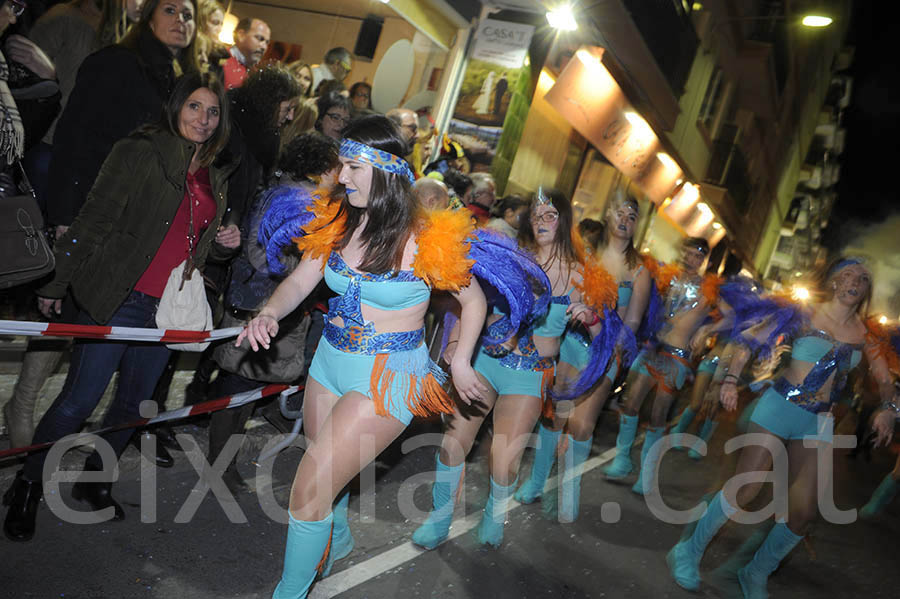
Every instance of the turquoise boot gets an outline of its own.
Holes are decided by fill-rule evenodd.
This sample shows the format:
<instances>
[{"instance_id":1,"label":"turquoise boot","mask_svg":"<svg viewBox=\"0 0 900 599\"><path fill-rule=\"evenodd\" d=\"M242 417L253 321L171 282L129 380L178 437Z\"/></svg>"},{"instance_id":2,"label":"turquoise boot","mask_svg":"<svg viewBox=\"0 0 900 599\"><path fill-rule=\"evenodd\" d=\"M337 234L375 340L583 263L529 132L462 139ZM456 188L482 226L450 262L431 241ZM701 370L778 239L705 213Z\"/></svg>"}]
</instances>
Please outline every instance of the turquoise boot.
<instances>
[{"instance_id":1,"label":"turquoise boot","mask_svg":"<svg viewBox=\"0 0 900 599\"><path fill-rule=\"evenodd\" d=\"M478 541L482 544L489 544L496 548L502 544L507 508L516 485L516 480L511 486L500 486L491 476L490 483L490 492L477 533Z\"/></svg>"},{"instance_id":2,"label":"turquoise boot","mask_svg":"<svg viewBox=\"0 0 900 599\"><path fill-rule=\"evenodd\" d=\"M558 520L563 523L571 523L577 519L579 511L581 474L575 474L574 470L586 460L590 453L593 439L592 437L584 441L578 441L568 435L568 444L565 455L565 470L564 475L560 477L561 499L558 512Z\"/></svg>"},{"instance_id":3,"label":"turquoise boot","mask_svg":"<svg viewBox=\"0 0 900 599\"><path fill-rule=\"evenodd\" d=\"M672 576L678 585L687 590L692 591L699 591L701 580L699 569L700 562L707 546L718 531L737 510L728 503L720 490L709 503L702 517L697 523L691 536L675 545L665 557Z\"/></svg>"},{"instance_id":4,"label":"turquoise boot","mask_svg":"<svg viewBox=\"0 0 900 599\"><path fill-rule=\"evenodd\" d=\"M738 579L745 599L768 599L767 584L768 578L781 562L804 537L794 534L784 523L778 522L772 529L750 563L738 571Z\"/></svg>"},{"instance_id":5,"label":"turquoise boot","mask_svg":"<svg viewBox=\"0 0 900 599\"><path fill-rule=\"evenodd\" d=\"M436 458L436 466L435 481L432 489L433 509L424 523L413 533L412 538L413 543L426 549L434 549L448 537L453 515L456 495L463 475L465 461L456 466L447 466L441 462L438 451Z\"/></svg>"},{"instance_id":6,"label":"turquoise boot","mask_svg":"<svg viewBox=\"0 0 900 599\"><path fill-rule=\"evenodd\" d=\"M542 423L538 425L538 441L535 453L530 476L519 488L515 494L515 499L522 504L529 504L541 497L547 479L556 457L556 451L561 431L553 431L544 427Z\"/></svg>"},{"instance_id":7,"label":"turquoise boot","mask_svg":"<svg viewBox=\"0 0 900 599\"><path fill-rule=\"evenodd\" d=\"M709 440L714 433L718 426L718 423L711 419L705 419L700 430L699 435L703 442L707 444ZM688 452L688 457L694 460L699 460L703 458L703 454L700 453L700 443L698 440Z\"/></svg>"},{"instance_id":8,"label":"turquoise boot","mask_svg":"<svg viewBox=\"0 0 900 599\"><path fill-rule=\"evenodd\" d=\"M876 517L893 499L897 493L898 487L900 483L892 477L890 472L881 482L875 491L867 504L860 509L859 514L860 518L869 519Z\"/></svg>"},{"instance_id":9,"label":"turquoise boot","mask_svg":"<svg viewBox=\"0 0 900 599\"><path fill-rule=\"evenodd\" d=\"M333 527L329 551L325 565L322 571L322 577L329 576L334 562L345 557L350 554L354 546L354 540L349 528L348 517L349 491L344 491L339 497L333 508Z\"/></svg>"},{"instance_id":10,"label":"turquoise boot","mask_svg":"<svg viewBox=\"0 0 900 599\"><path fill-rule=\"evenodd\" d=\"M290 514L283 572L282 577L273 594L273 599L304 599L316 576L319 565L323 562L331 534L334 515L330 514L322 520L311 522L297 520Z\"/></svg>"},{"instance_id":11,"label":"turquoise boot","mask_svg":"<svg viewBox=\"0 0 900 599\"><path fill-rule=\"evenodd\" d=\"M697 413L688 406L682 413L676 425L671 431L672 434L682 435L687 432L687 429L693 421ZM681 441L681 437L676 437L673 449L678 450L683 450L686 448Z\"/></svg>"},{"instance_id":12,"label":"turquoise boot","mask_svg":"<svg viewBox=\"0 0 900 599\"><path fill-rule=\"evenodd\" d=\"M626 477L632 472L633 468L630 455L631 449L636 436L638 421L638 416L630 416L622 414L620 418L620 427L616 442L616 454L610 465L604 469L604 474L608 480L617 481Z\"/></svg>"},{"instance_id":13,"label":"turquoise boot","mask_svg":"<svg viewBox=\"0 0 900 599\"><path fill-rule=\"evenodd\" d=\"M658 473L656 464L659 454L659 449L654 449L654 445L665 434L665 427L648 428L644 440L641 453L640 471L637 480L631 490L638 495L646 495L653 488L654 480Z\"/></svg>"}]
</instances>

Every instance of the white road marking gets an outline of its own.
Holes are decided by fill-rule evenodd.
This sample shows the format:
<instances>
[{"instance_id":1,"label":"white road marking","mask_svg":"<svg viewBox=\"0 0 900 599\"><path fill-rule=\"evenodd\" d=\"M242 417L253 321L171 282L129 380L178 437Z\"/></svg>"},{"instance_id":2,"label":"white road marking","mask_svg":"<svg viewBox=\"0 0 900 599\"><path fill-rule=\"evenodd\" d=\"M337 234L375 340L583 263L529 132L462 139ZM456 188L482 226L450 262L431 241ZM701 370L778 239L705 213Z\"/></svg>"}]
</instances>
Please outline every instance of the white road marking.
<instances>
[{"instance_id":1,"label":"white road marking","mask_svg":"<svg viewBox=\"0 0 900 599\"><path fill-rule=\"evenodd\" d=\"M329 599L418 557L428 551L415 545L411 541L407 542L330 576L316 583L309 594L309 599ZM454 521L448 538L446 542L462 535L478 526L481 519L481 511L469 515L463 519ZM593 470L612 460L616 454L614 447L583 462L578 468L580 474ZM559 483L558 476L549 478L544 493L556 489ZM507 512L523 506L513 498L507 508ZM636 445L641 441L640 437L634 441Z\"/></svg>"}]
</instances>

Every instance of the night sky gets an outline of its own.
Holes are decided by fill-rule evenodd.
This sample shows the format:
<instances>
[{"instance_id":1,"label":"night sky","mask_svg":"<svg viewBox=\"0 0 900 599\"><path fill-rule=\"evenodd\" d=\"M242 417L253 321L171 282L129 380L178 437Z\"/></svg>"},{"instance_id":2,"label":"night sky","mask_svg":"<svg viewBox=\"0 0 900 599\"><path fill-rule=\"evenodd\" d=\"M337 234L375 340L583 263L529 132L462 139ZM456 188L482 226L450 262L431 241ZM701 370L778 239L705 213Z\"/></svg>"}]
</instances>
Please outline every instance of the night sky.
<instances>
[{"instance_id":1,"label":"night sky","mask_svg":"<svg viewBox=\"0 0 900 599\"><path fill-rule=\"evenodd\" d=\"M854 80L851 104L844 114L844 126L848 130L845 150L841 158L841 177L838 184L839 199L830 218L826 239L830 248L837 249L846 242L849 231L848 222L865 225L882 222L893 213L900 212L898 197L900 193L900 138L900 70L898 66L899 35L896 26L900 12L895 2L877 2L869 0L855 0L854 16L846 42L857 49L851 71Z\"/></svg>"}]
</instances>

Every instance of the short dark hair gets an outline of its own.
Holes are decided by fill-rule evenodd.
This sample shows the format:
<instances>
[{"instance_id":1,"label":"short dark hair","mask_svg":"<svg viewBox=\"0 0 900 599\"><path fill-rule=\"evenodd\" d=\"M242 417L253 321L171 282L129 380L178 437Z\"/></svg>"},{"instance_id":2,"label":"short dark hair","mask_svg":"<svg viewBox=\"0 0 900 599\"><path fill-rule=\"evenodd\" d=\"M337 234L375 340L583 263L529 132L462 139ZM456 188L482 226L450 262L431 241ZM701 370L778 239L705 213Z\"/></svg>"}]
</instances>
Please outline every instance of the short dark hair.
<instances>
[{"instance_id":1,"label":"short dark hair","mask_svg":"<svg viewBox=\"0 0 900 599\"><path fill-rule=\"evenodd\" d=\"M348 98L338 92L331 92L325 95L318 97L316 101L316 106L318 110L318 117L315 124L315 129L320 131L322 120L330 110L336 107L345 109L349 114L352 113L352 106Z\"/></svg>"},{"instance_id":2,"label":"short dark hair","mask_svg":"<svg viewBox=\"0 0 900 599\"><path fill-rule=\"evenodd\" d=\"M353 208L345 198L341 207L347 214L347 228L340 245L341 249L347 246L365 211L368 218L359 239L365 248L363 260L358 268L363 271L378 274L400 269L406 244L412 232L421 209L412 190L412 184L406 177L373 167L368 202L366 209ZM402 137L386 117L379 115L367 115L349 124L344 130L344 137L401 157L405 144Z\"/></svg>"},{"instance_id":3,"label":"short dark hair","mask_svg":"<svg viewBox=\"0 0 900 599\"><path fill-rule=\"evenodd\" d=\"M324 62L327 64L332 64L340 61L343 59L352 60L352 55L348 49L344 47L336 47L327 51L324 57Z\"/></svg>"},{"instance_id":4,"label":"short dark hair","mask_svg":"<svg viewBox=\"0 0 900 599\"><path fill-rule=\"evenodd\" d=\"M472 188L474 184L471 178L467 175L455 169L450 169L445 173L443 175L445 184L454 191L457 197L462 198L468 190Z\"/></svg>"},{"instance_id":5,"label":"short dark hair","mask_svg":"<svg viewBox=\"0 0 900 599\"><path fill-rule=\"evenodd\" d=\"M515 213L529 204L523 197L517 194L510 194L496 201L492 207L492 213L494 217L503 218L507 210L511 210Z\"/></svg>"},{"instance_id":6,"label":"short dark hair","mask_svg":"<svg viewBox=\"0 0 900 599\"><path fill-rule=\"evenodd\" d=\"M314 176L320 175L340 165L337 141L317 131L308 131L298 135L287 144L282 152L278 165L279 169L290 175L294 179L299 181Z\"/></svg>"},{"instance_id":7,"label":"short dark hair","mask_svg":"<svg viewBox=\"0 0 900 599\"><path fill-rule=\"evenodd\" d=\"M181 136L179 124L181 110L191 94L198 89L203 88L209 89L219 101L219 123L212 135L201 147L198 156L199 161L202 166L208 166L213 163L219 153L227 144L230 134L229 104L226 97L224 86L214 74L208 72L204 73L193 72L183 75L177 80L173 91L165 105L163 119L164 129L177 136Z\"/></svg>"},{"instance_id":8,"label":"short dark hair","mask_svg":"<svg viewBox=\"0 0 900 599\"><path fill-rule=\"evenodd\" d=\"M251 17L242 17L238 22L235 27L235 31L249 31L252 27L252 23L255 19Z\"/></svg>"},{"instance_id":9,"label":"short dark hair","mask_svg":"<svg viewBox=\"0 0 900 599\"><path fill-rule=\"evenodd\" d=\"M682 247L690 247L695 248L702 252L704 255L708 255L710 250L708 241L704 238L700 237L686 237L682 243Z\"/></svg>"}]
</instances>

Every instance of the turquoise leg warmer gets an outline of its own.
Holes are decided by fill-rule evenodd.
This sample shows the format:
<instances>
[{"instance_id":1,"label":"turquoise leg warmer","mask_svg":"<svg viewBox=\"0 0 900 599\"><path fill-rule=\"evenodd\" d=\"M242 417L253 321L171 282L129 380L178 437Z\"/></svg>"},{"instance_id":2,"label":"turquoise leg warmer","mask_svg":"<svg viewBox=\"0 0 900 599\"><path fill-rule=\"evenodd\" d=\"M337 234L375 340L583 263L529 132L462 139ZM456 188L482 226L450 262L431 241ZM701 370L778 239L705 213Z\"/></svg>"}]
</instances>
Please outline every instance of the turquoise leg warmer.
<instances>
[{"instance_id":1,"label":"turquoise leg warmer","mask_svg":"<svg viewBox=\"0 0 900 599\"><path fill-rule=\"evenodd\" d=\"M333 507L333 528L329 552L325 565L322 571L322 577L329 576L334 562L345 557L350 554L354 546L354 540L349 528L348 517L349 491L344 491L338 498Z\"/></svg>"},{"instance_id":2,"label":"turquoise leg warmer","mask_svg":"<svg viewBox=\"0 0 900 599\"><path fill-rule=\"evenodd\" d=\"M478 541L482 544L489 544L496 548L502 544L507 507L514 491L516 482L509 486L500 486L491 476L490 483L490 493L483 514L482 519L477 531Z\"/></svg>"},{"instance_id":3,"label":"turquoise leg warmer","mask_svg":"<svg viewBox=\"0 0 900 599\"><path fill-rule=\"evenodd\" d=\"M426 549L433 549L448 537L453 515L456 494L463 474L464 462L452 467L446 465L441 462L438 451L436 458L436 466L435 481L432 488L433 509L424 523L412 534L412 542Z\"/></svg>"},{"instance_id":4,"label":"turquoise leg warmer","mask_svg":"<svg viewBox=\"0 0 900 599\"><path fill-rule=\"evenodd\" d=\"M621 480L630 474L633 469L630 454L633 443L636 435L638 423L638 416L630 416L622 414L620 418L620 426L616 441L616 454L610 465L604 469L604 474L608 480Z\"/></svg>"},{"instance_id":5,"label":"turquoise leg warmer","mask_svg":"<svg viewBox=\"0 0 900 599\"><path fill-rule=\"evenodd\" d=\"M711 419L705 419L700 430L699 437L706 443L707 443L718 427L718 423ZM700 444L698 441L688 452L689 457L694 460L699 460L703 458L703 455L699 452Z\"/></svg>"},{"instance_id":6,"label":"turquoise leg warmer","mask_svg":"<svg viewBox=\"0 0 900 599\"><path fill-rule=\"evenodd\" d=\"M574 522L578 516L580 501L580 492L581 474L575 474L571 472L583 463L589 456L593 441L592 437L584 441L577 441L569 435L567 449L565 455L565 471L560 483L561 492L562 496L558 516L560 522L567 523Z\"/></svg>"},{"instance_id":7,"label":"turquoise leg warmer","mask_svg":"<svg viewBox=\"0 0 900 599\"><path fill-rule=\"evenodd\" d=\"M645 495L651 490L654 479L657 474L656 467L656 461L659 455L659 449L654 450L654 444L665 434L665 427L648 428L644 440L641 453L641 461L639 474L637 480L631 490L638 495Z\"/></svg>"},{"instance_id":8,"label":"turquoise leg warmer","mask_svg":"<svg viewBox=\"0 0 900 599\"><path fill-rule=\"evenodd\" d=\"M538 443L536 448L530 476L519 488L515 494L515 499L519 502L525 504L531 503L542 496L544 486L556 457L556 448L562 431L553 431L544 427L542 423L538 425Z\"/></svg>"},{"instance_id":9,"label":"turquoise leg warmer","mask_svg":"<svg viewBox=\"0 0 900 599\"><path fill-rule=\"evenodd\" d=\"M688 406L682 413L676 425L671 432L673 434L682 434L686 433L688 428L693 421L697 413ZM681 442L681 438L677 437L673 449L680 450L686 449Z\"/></svg>"},{"instance_id":10,"label":"turquoise leg warmer","mask_svg":"<svg viewBox=\"0 0 900 599\"><path fill-rule=\"evenodd\" d=\"M768 578L780 563L804 537L794 534L784 523L778 522L772 529L750 563L738 571L738 577L745 599L768 599L767 584Z\"/></svg>"},{"instance_id":11,"label":"turquoise leg warmer","mask_svg":"<svg viewBox=\"0 0 900 599\"><path fill-rule=\"evenodd\" d=\"M707 546L718 531L737 510L728 503L720 490L709 503L702 517L697 523L691 536L680 542L668 553L666 558L671 574L678 585L687 590L694 591L699 590L701 580L699 569L700 562Z\"/></svg>"},{"instance_id":12,"label":"turquoise leg warmer","mask_svg":"<svg viewBox=\"0 0 900 599\"><path fill-rule=\"evenodd\" d=\"M318 565L322 562L332 531L333 515L329 514L325 519L313 522L301 521L290 515L289 520L284 567L282 577L273 594L273 599L304 599L317 574Z\"/></svg>"},{"instance_id":13,"label":"turquoise leg warmer","mask_svg":"<svg viewBox=\"0 0 900 599\"><path fill-rule=\"evenodd\" d=\"M866 505L861 508L859 512L859 516L864 519L868 519L876 517L893 499L897 493L900 482L893 479L890 472L881 482Z\"/></svg>"}]
</instances>

